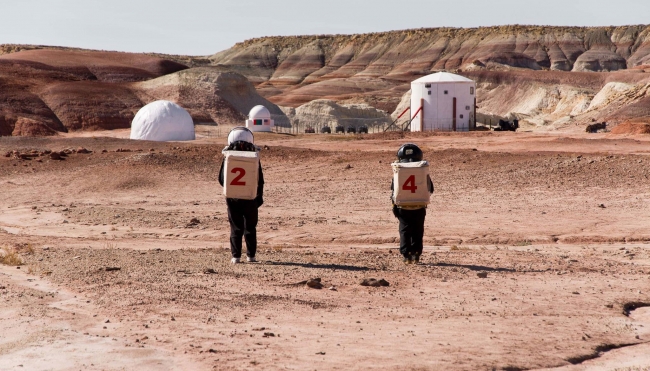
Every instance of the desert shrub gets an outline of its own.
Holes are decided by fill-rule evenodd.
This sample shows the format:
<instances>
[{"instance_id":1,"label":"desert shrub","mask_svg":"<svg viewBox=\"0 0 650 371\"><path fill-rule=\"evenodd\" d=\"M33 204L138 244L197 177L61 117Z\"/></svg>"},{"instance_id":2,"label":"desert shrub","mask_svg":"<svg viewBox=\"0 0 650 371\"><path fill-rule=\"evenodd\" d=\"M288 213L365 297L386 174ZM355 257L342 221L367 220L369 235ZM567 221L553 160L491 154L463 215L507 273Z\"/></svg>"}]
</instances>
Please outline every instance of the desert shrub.
<instances>
[{"instance_id":1,"label":"desert shrub","mask_svg":"<svg viewBox=\"0 0 650 371\"><path fill-rule=\"evenodd\" d=\"M5 248L0 248L0 264L12 266L17 266L25 264L22 258L15 248L3 247Z\"/></svg>"}]
</instances>

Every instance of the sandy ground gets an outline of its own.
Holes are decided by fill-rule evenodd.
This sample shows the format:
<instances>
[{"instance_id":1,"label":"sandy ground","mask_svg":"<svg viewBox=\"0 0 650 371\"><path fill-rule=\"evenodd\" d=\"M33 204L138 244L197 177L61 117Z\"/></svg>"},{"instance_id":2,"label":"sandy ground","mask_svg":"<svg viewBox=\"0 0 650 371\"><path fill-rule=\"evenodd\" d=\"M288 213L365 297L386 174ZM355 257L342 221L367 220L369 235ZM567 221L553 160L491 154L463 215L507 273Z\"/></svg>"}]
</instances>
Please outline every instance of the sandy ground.
<instances>
[{"instance_id":1,"label":"sandy ground","mask_svg":"<svg viewBox=\"0 0 650 371\"><path fill-rule=\"evenodd\" d=\"M227 209L216 180L225 134L207 126L199 129L199 139L191 143L130 142L125 131L40 138L0 138L0 153L88 148L92 154L71 153L61 162L42 155L28 160L0 156L0 248L18 253L25 262L20 267L0 265L0 370L227 370L386 369L417 370L650 370L650 138L642 136L623 137L601 134L470 133L466 134L337 136L270 134L258 135L266 182L265 203L260 210L258 263L229 264ZM389 206L390 166L397 148L406 141L415 141L425 150L436 188L427 216L423 264L403 266L397 252L397 225ZM359 286L364 278L386 279L389 287ZM310 289L300 282L319 277L324 289Z\"/></svg>"}]
</instances>

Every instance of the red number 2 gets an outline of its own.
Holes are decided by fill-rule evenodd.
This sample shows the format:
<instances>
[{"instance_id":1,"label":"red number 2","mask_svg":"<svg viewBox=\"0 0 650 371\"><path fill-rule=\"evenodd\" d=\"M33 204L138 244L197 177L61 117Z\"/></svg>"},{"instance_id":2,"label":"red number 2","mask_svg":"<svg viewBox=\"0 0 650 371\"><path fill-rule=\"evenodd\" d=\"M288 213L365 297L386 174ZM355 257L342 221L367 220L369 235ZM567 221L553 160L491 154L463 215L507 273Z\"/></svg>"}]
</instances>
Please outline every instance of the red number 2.
<instances>
[{"instance_id":1,"label":"red number 2","mask_svg":"<svg viewBox=\"0 0 650 371\"><path fill-rule=\"evenodd\" d=\"M238 173L238 175L234 178L230 184L230 185L237 186L245 186L247 182L243 182L239 180L245 176L246 172L245 169L241 168L233 168L230 173Z\"/></svg>"},{"instance_id":2,"label":"red number 2","mask_svg":"<svg viewBox=\"0 0 650 371\"><path fill-rule=\"evenodd\" d=\"M411 176L407 178L406 182L403 184L402 189L407 191L409 190L412 192L410 193L415 193L417 189L417 187L415 184L415 177L416 176L412 175Z\"/></svg>"}]
</instances>

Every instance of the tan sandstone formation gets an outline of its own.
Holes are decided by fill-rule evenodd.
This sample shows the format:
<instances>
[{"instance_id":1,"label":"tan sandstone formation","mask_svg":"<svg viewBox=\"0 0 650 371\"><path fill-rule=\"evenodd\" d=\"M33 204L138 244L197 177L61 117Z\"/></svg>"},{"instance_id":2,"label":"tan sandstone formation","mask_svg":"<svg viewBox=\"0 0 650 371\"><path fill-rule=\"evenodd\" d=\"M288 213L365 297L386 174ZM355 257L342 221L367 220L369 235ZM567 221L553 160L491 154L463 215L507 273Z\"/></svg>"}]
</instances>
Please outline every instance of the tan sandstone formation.
<instances>
[{"instance_id":1,"label":"tan sandstone formation","mask_svg":"<svg viewBox=\"0 0 650 371\"><path fill-rule=\"evenodd\" d=\"M503 26L468 29L443 28L411 30L355 35L330 35L287 37L270 37L249 40L210 57L213 63L242 73L254 82L262 95L283 106L297 107L307 102L321 98L345 102L350 100L361 101L390 112L400 111L400 101L413 79L439 70L450 70L476 80L479 84L479 113L491 117L519 117L529 119L532 127L557 128L573 125L583 125L594 120L624 120L650 114L638 94L635 99L617 102L616 109L589 109L592 100L609 82L643 86L650 76L645 73L650 57L650 26L636 26L584 28L575 27ZM636 107L627 107L639 102Z\"/></svg>"},{"instance_id":2,"label":"tan sandstone formation","mask_svg":"<svg viewBox=\"0 0 650 371\"><path fill-rule=\"evenodd\" d=\"M318 129L324 126L329 126L333 131L336 126L341 125L345 127L353 127L357 128L363 125L370 127L382 127L391 123L390 117L386 112L377 109L366 104L339 104L332 100L320 99L305 104L297 108L282 108L290 119L292 124L301 127L310 127Z\"/></svg>"}]
</instances>

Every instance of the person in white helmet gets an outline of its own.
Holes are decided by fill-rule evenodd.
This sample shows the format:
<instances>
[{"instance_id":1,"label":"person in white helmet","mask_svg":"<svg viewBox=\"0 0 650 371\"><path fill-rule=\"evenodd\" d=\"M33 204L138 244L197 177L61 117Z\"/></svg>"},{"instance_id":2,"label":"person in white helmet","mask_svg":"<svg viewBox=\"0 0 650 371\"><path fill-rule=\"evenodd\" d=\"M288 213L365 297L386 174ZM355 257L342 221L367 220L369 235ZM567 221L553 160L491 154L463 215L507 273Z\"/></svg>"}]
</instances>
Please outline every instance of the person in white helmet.
<instances>
[{"instance_id":1,"label":"person in white helmet","mask_svg":"<svg viewBox=\"0 0 650 371\"><path fill-rule=\"evenodd\" d=\"M256 262L257 237L256 232L256 228L258 221L258 209L263 203L263 192L264 182L261 164L260 162L259 167L256 198L251 199L225 198L228 210L228 218L231 230L230 237L230 244L232 257L231 262L235 264L240 262L242 251L242 238L245 240L247 249L246 253L248 262ZM254 152L258 150L254 145L254 140L253 133L248 129L244 127L236 127L228 134L228 145L223 151L249 151ZM222 187L224 186L224 170L225 156L219 172L219 182Z\"/></svg>"}]
</instances>

